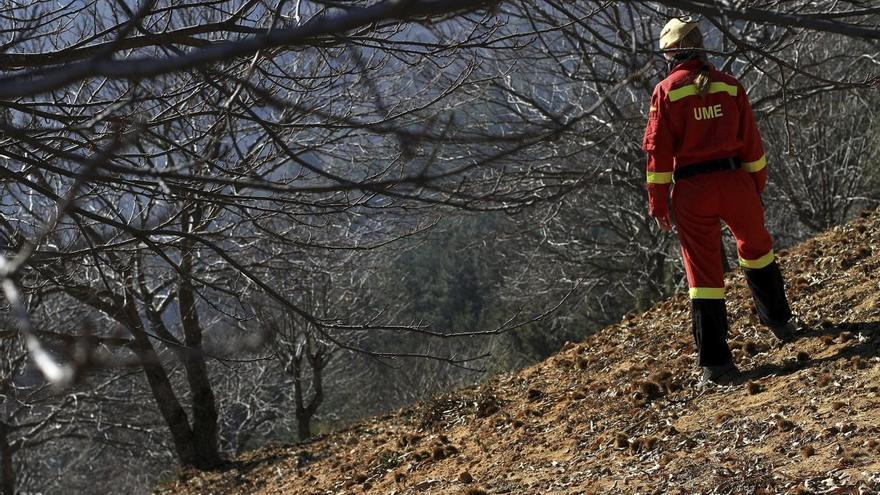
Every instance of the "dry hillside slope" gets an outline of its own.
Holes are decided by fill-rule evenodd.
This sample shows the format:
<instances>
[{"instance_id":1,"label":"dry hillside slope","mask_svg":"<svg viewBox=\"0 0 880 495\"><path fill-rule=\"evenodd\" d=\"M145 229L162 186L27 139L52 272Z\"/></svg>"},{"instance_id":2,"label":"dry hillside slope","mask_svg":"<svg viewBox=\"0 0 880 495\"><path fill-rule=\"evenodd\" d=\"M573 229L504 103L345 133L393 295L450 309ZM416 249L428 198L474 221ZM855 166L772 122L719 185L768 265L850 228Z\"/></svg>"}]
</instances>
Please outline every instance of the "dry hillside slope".
<instances>
[{"instance_id":1,"label":"dry hillside slope","mask_svg":"<svg viewBox=\"0 0 880 495\"><path fill-rule=\"evenodd\" d=\"M689 323L689 303L684 293L665 301L644 314L631 316L577 344L567 344L558 354L530 368L499 376L485 383L296 446L270 446L242 456L222 471L181 477L157 490L159 494L475 494L846 493L880 493L880 210L869 213L779 255L795 311L807 325L796 342L779 347L756 319L742 274L733 272L728 280L728 302L735 359L749 378L741 385L700 390Z\"/></svg>"}]
</instances>

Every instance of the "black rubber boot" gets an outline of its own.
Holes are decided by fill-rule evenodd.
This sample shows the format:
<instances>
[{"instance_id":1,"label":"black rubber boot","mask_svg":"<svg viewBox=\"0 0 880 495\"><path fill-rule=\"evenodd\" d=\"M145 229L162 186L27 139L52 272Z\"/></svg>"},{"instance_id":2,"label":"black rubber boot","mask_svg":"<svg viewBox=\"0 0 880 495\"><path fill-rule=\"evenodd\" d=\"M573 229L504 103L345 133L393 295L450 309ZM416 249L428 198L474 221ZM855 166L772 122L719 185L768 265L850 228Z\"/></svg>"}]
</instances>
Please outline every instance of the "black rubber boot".
<instances>
[{"instance_id":1,"label":"black rubber boot","mask_svg":"<svg viewBox=\"0 0 880 495\"><path fill-rule=\"evenodd\" d=\"M793 319L791 319L783 325L773 326L769 326L770 330L777 339L782 343L786 343L794 341L797 336L797 327Z\"/></svg>"},{"instance_id":2,"label":"black rubber boot","mask_svg":"<svg viewBox=\"0 0 880 495\"><path fill-rule=\"evenodd\" d=\"M705 386L711 383L718 385L732 385L736 383L742 375L739 370L733 362L726 363L728 364L713 366L704 366L700 385Z\"/></svg>"},{"instance_id":3,"label":"black rubber boot","mask_svg":"<svg viewBox=\"0 0 880 495\"><path fill-rule=\"evenodd\" d=\"M765 325L771 328L778 328L786 326L792 316L790 308L786 297L783 278L777 262L773 261L768 265L759 269L743 268L746 279L751 291L760 321Z\"/></svg>"},{"instance_id":4,"label":"black rubber boot","mask_svg":"<svg viewBox=\"0 0 880 495\"><path fill-rule=\"evenodd\" d=\"M698 366L719 366L732 362L732 355L727 342L728 324L725 302L723 299L692 299L692 330L698 353Z\"/></svg>"}]
</instances>

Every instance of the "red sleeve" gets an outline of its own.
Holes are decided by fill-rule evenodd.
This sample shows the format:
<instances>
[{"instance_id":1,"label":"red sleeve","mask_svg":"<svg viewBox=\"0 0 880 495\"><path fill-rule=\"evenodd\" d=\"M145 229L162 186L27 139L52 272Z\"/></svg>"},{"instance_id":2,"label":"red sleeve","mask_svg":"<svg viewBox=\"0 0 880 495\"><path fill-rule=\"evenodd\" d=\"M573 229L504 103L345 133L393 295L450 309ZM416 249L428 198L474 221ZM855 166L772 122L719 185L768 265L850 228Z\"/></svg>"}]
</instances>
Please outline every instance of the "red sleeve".
<instances>
[{"instance_id":1,"label":"red sleeve","mask_svg":"<svg viewBox=\"0 0 880 495\"><path fill-rule=\"evenodd\" d=\"M673 164L674 160L673 146L674 140L671 127L667 121L669 113L668 100L662 88L658 85L653 92L642 147L647 153L647 187L649 203L649 214L655 217L663 217L668 215L667 201L669 185L672 181Z\"/></svg>"},{"instance_id":2,"label":"red sleeve","mask_svg":"<svg viewBox=\"0 0 880 495\"><path fill-rule=\"evenodd\" d=\"M743 143L739 156L745 169L750 173L759 193L763 192L767 178L766 159L761 139L748 98L743 88L740 86L738 94L738 101L740 113L740 123L739 136Z\"/></svg>"}]
</instances>

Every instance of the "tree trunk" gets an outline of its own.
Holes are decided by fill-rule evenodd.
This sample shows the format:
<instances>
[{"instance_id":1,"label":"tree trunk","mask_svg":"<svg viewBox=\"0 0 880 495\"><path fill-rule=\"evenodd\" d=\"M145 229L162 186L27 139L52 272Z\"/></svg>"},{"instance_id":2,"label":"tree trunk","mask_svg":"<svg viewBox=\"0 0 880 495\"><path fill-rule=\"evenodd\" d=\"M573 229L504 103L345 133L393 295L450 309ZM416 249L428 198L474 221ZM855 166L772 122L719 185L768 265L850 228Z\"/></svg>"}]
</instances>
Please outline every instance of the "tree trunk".
<instances>
[{"instance_id":1,"label":"tree trunk","mask_svg":"<svg viewBox=\"0 0 880 495\"><path fill-rule=\"evenodd\" d=\"M301 442L307 439L311 436L310 427L310 418L306 414L306 410L303 397L304 393L302 379L302 354L298 352L291 358L293 360L288 365L288 370L293 376L295 411L295 415L297 420L298 438Z\"/></svg>"},{"instance_id":2,"label":"tree trunk","mask_svg":"<svg viewBox=\"0 0 880 495\"><path fill-rule=\"evenodd\" d=\"M176 396L169 378L162 365L157 353L148 338L136 305L137 298L129 291L125 291L124 296L115 297L112 302L99 297L94 289L86 286L71 286L65 287L66 292L76 299L103 312L125 327L134 339L132 350L138 357L156 404L171 434L175 452L180 463L185 466L198 467L199 461L195 448L192 429L185 411Z\"/></svg>"},{"instance_id":3,"label":"tree trunk","mask_svg":"<svg viewBox=\"0 0 880 495\"><path fill-rule=\"evenodd\" d=\"M324 396L323 389L322 374L325 362L318 350L314 355L310 354L309 357L312 373L312 383L315 390L314 395L307 405L305 405L303 384L301 379L302 367L302 362L301 357L295 361L294 370L294 387L298 436L299 441L304 441L308 439L312 436L311 429L311 421L318 408L322 402Z\"/></svg>"},{"instance_id":4,"label":"tree trunk","mask_svg":"<svg viewBox=\"0 0 880 495\"><path fill-rule=\"evenodd\" d=\"M178 297L180 316L186 347L183 354L183 359L189 386L191 390L193 419L192 423L197 461L196 467L207 469L218 465L221 461L218 448L217 422L218 418L215 399L209 378L202 346L202 330L200 324L190 275L192 267L192 242L184 242L181 266L181 276L178 286Z\"/></svg>"},{"instance_id":5,"label":"tree trunk","mask_svg":"<svg viewBox=\"0 0 880 495\"><path fill-rule=\"evenodd\" d=\"M177 456L182 465L198 467L198 457L194 443L193 432L191 428L185 411L180 404L174 392L168 377L158 360L158 356L152 347L147 347L138 342L135 350L142 361L144 372L158 408L170 431Z\"/></svg>"},{"instance_id":6,"label":"tree trunk","mask_svg":"<svg viewBox=\"0 0 880 495\"><path fill-rule=\"evenodd\" d=\"M170 431L177 456L182 465L187 466L200 467L200 460L195 445L193 433L186 413L176 396L169 378L161 364L158 355L148 339L140 321L140 317L134 303L135 299L132 294L128 294L126 305L127 319L117 318L119 322L124 322L129 328L135 342L133 349L139 358L152 393L158 408Z\"/></svg>"},{"instance_id":7,"label":"tree trunk","mask_svg":"<svg viewBox=\"0 0 880 495\"><path fill-rule=\"evenodd\" d=\"M301 441L307 441L311 436L311 415L306 414L304 410L297 410L296 414L297 418L298 439Z\"/></svg>"},{"instance_id":8,"label":"tree trunk","mask_svg":"<svg viewBox=\"0 0 880 495\"><path fill-rule=\"evenodd\" d=\"M8 427L6 423L0 422L0 494L5 495L15 495L16 482L16 478L13 460L14 450L8 440Z\"/></svg>"}]
</instances>

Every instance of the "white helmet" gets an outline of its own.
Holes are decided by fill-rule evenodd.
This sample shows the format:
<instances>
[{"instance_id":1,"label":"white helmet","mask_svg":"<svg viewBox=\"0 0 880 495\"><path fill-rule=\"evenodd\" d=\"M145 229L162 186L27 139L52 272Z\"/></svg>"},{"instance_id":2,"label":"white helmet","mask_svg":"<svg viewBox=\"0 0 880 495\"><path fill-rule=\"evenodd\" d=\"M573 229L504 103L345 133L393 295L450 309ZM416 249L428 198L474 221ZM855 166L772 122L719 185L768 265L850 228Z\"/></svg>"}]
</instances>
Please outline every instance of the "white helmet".
<instances>
[{"instance_id":1,"label":"white helmet","mask_svg":"<svg viewBox=\"0 0 880 495\"><path fill-rule=\"evenodd\" d=\"M664 26L660 34L660 49L665 50L677 44L698 25L696 20L688 16L673 18Z\"/></svg>"}]
</instances>

